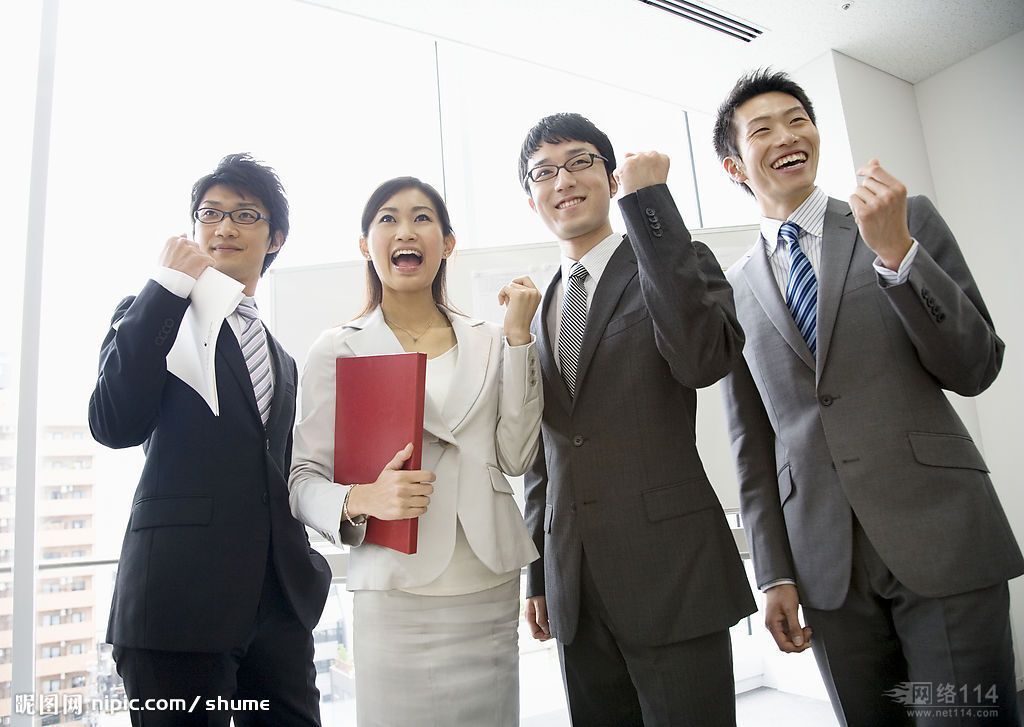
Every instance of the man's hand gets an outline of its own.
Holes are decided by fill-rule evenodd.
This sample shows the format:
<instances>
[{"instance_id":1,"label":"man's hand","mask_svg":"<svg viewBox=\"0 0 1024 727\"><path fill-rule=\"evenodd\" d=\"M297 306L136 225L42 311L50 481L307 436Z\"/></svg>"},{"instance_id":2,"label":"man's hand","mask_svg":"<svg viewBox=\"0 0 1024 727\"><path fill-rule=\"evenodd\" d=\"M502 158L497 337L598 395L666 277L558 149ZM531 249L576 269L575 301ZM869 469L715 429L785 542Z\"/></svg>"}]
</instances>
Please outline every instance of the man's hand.
<instances>
[{"instance_id":1,"label":"man's hand","mask_svg":"<svg viewBox=\"0 0 1024 727\"><path fill-rule=\"evenodd\" d=\"M627 195L639 189L659 184L666 184L670 163L669 157L660 153L652 151L640 153L626 153L621 165L614 171L614 176L623 195Z\"/></svg>"},{"instance_id":2,"label":"man's hand","mask_svg":"<svg viewBox=\"0 0 1024 727\"><path fill-rule=\"evenodd\" d=\"M781 651L789 653L800 653L809 647L812 634L811 629L800 625L798 617L799 595L795 585L783 584L771 588L766 592L765 625L773 637Z\"/></svg>"},{"instance_id":3,"label":"man's hand","mask_svg":"<svg viewBox=\"0 0 1024 727\"><path fill-rule=\"evenodd\" d=\"M159 264L186 274L195 279L199 277L206 268L213 265L214 259L202 251L197 244L184 235L179 235L168 239L161 254Z\"/></svg>"},{"instance_id":4,"label":"man's hand","mask_svg":"<svg viewBox=\"0 0 1024 727\"><path fill-rule=\"evenodd\" d=\"M531 631L533 638L539 641L545 641L551 638L549 627L546 605L546 596L535 596L526 599L525 616Z\"/></svg>"},{"instance_id":5,"label":"man's hand","mask_svg":"<svg viewBox=\"0 0 1024 727\"><path fill-rule=\"evenodd\" d=\"M431 484L436 478L433 472L422 470L401 470L402 465L412 454L414 446L410 443L402 450L398 452L384 468L376 481L371 484L361 484L353 487L349 495L348 511L350 516L367 515L383 520L398 520L421 516L427 511L430 496L434 489Z\"/></svg>"},{"instance_id":6,"label":"man's hand","mask_svg":"<svg viewBox=\"0 0 1024 727\"><path fill-rule=\"evenodd\" d=\"M907 224L907 192L905 186L882 168L877 159L871 159L868 164L856 171L863 179L849 199L861 236L870 249L878 256L884 266L896 272L913 243Z\"/></svg>"},{"instance_id":7,"label":"man's hand","mask_svg":"<svg viewBox=\"0 0 1024 727\"><path fill-rule=\"evenodd\" d=\"M502 287L498 294L498 301L500 305L507 305L504 321L504 334L510 346L520 346L529 343L531 339L530 325L541 299L541 294L531 279L527 275L513 280L508 284Z\"/></svg>"}]
</instances>

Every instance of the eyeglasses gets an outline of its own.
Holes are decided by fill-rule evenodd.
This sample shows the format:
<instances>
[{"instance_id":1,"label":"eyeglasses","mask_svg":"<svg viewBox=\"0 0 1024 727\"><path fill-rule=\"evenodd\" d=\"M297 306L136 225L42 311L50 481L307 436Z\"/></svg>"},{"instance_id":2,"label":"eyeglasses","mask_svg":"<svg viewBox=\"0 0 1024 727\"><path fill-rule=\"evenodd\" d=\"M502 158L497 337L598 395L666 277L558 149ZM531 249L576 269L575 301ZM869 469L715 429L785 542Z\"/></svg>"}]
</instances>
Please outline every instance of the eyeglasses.
<instances>
[{"instance_id":1,"label":"eyeglasses","mask_svg":"<svg viewBox=\"0 0 1024 727\"><path fill-rule=\"evenodd\" d=\"M558 174L560 169L564 169L571 173L580 172L591 167L597 159L607 162L608 160L599 154L591 153L582 153L568 159L565 163L560 165L550 164L542 164L534 167L528 171L527 177L537 184L555 178Z\"/></svg>"},{"instance_id":2,"label":"eyeglasses","mask_svg":"<svg viewBox=\"0 0 1024 727\"><path fill-rule=\"evenodd\" d=\"M266 220L269 224L270 218L263 215L258 210L244 208L235 210L228 212L213 208L199 208L193 214L194 219L203 224L218 224L227 216L235 223L241 225L252 225L262 220Z\"/></svg>"}]
</instances>

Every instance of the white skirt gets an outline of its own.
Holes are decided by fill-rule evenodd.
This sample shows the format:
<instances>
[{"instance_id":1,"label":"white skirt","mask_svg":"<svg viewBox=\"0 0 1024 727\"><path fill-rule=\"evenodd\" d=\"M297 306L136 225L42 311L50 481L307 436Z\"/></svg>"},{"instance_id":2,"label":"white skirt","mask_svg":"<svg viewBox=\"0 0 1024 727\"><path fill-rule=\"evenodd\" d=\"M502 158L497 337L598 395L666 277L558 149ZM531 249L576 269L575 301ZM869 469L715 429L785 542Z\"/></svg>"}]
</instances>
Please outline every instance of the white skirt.
<instances>
[{"instance_id":1,"label":"white skirt","mask_svg":"<svg viewBox=\"0 0 1024 727\"><path fill-rule=\"evenodd\" d=\"M358 727L513 727L518 724L519 706L518 639L519 577L482 592L453 596L421 596L394 590L382 591L357 590L354 594L354 656Z\"/></svg>"}]
</instances>

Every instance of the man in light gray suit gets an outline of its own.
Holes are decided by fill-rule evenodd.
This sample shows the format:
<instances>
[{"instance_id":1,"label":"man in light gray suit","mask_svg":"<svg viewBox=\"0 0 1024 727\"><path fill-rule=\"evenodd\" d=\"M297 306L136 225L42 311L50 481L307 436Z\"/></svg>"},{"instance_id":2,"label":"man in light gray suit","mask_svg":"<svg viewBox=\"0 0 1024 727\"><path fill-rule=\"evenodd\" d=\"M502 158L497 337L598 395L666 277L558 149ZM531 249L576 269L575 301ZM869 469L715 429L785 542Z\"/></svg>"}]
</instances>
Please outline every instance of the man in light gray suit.
<instances>
[{"instance_id":1,"label":"man in light gray suit","mask_svg":"<svg viewBox=\"0 0 1024 727\"><path fill-rule=\"evenodd\" d=\"M847 203L827 197L815 184L819 142L813 107L803 90L782 73L760 71L741 78L719 110L715 131L715 148L729 176L754 196L762 213L760 237L748 254L728 270L739 318L747 337L743 356L725 382L724 393L741 491L741 503L759 587L766 592L766 624L782 651L797 652L812 646L839 721L845 725L975 724L982 708L995 715L981 723L1018 725L1007 582L1024 570L1021 554L987 474L986 464L943 390L971 397L985 390L999 373L1004 348L954 237L929 200L907 196L904 186L873 160L857 171L862 179ZM799 623L797 605L802 604L807 628Z\"/></svg>"},{"instance_id":2,"label":"man in light gray suit","mask_svg":"<svg viewBox=\"0 0 1024 727\"><path fill-rule=\"evenodd\" d=\"M618 171L609 137L579 114L557 114L541 120L526 136L518 163L530 205L560 242L563 264L550 283L534 326L545 389L541 453L526 479L526 519L542 558L529 566L527 618L536 639L557 638L572 723L580 727L682 726L721 727L735 724L734 687L729 627L755 610L747 578L718 499L710 485L695 445L696 389L716 382L739 360L743 337L735 319L731 291L713 254L703 243L692 241L666 185L669 159L659 153L628 154ZM628 235L612 232L609 203L617 192Z\"/></svg>"}]
</instances>

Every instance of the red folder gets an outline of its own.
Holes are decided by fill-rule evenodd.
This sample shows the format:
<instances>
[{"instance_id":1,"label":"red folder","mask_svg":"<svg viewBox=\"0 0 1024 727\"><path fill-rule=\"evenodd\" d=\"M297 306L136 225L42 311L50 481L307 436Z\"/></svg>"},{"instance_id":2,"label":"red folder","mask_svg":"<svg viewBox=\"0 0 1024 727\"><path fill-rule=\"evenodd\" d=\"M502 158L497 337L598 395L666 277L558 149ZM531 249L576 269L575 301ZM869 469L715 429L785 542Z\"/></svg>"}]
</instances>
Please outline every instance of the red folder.
<instances>
[{"instance_id":1,"label":"red folder","mask_svg":"<svg viewBox=\"0 0 1024 727\"><path fill-rule=\"evenodd\" d=\"M413 454L404 464L403 469L412 470L421 468L425 387L426 355L421 353L396 354L337 358L336 364L336 403L334 480L344 484L365 484L375 482L386 464L409 443L413 444ZM417 549L418 518L388 521L369 517L364 542L380 545L407 554L415 553Z\"/></svg>"}]
</instances>

